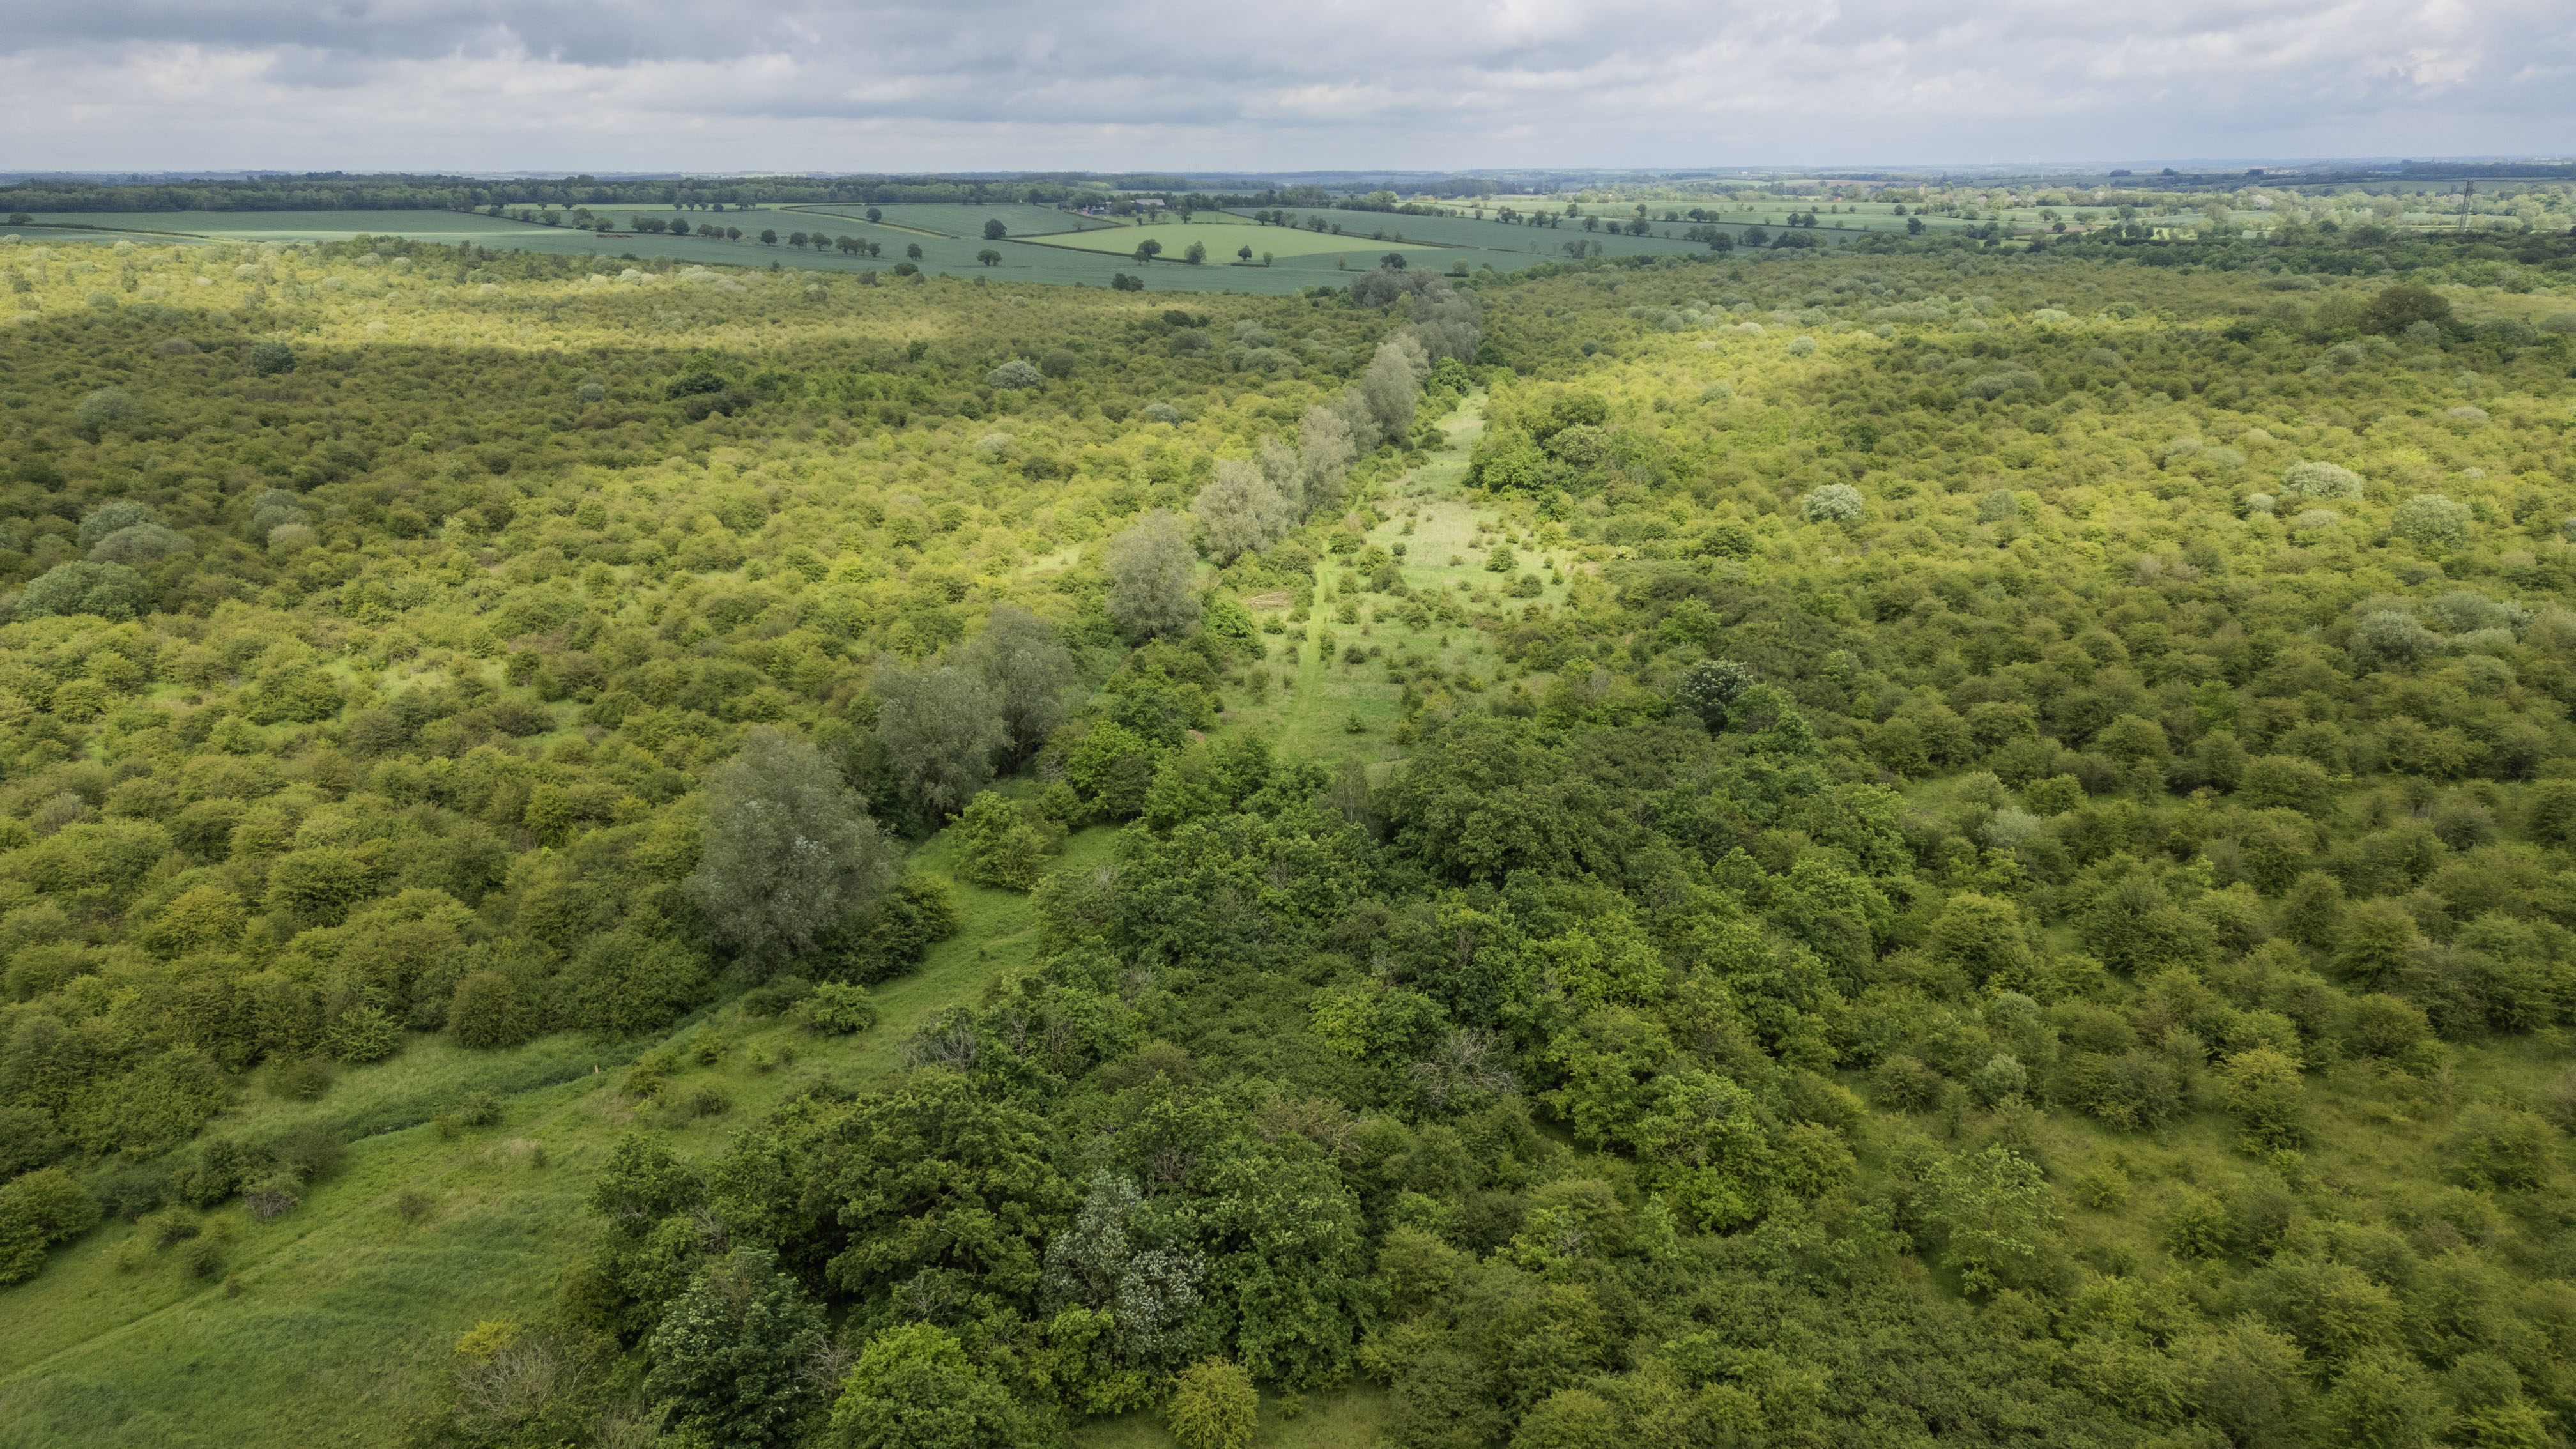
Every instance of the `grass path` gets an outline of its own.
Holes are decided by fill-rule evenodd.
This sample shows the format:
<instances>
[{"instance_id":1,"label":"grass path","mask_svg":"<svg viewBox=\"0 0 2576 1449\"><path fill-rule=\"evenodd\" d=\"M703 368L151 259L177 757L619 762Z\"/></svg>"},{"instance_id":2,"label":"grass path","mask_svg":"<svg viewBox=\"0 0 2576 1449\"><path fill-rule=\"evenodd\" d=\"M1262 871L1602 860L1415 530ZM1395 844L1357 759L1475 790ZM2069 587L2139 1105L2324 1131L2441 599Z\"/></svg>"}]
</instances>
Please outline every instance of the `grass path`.
<instances>
[{"instance_id":1,"label":"grass path","mask_svg":"<svg viewBox=\"0 0 2576 1449\"><path fill-rule=\"evenodd\" d=\"M1272 638L1275 649L1295 648L1293 662L1273 660L1288 685L1263 703L1237 705L1235 715L1264 728L1284 751L1326 760L1357 757L1379 770L1403 754L1391 736L1402 715L1404 685L1392 676L1395 669L1427 685L1434 676L1453 693L1471 694L1500 683L1504 664L1474 627L1432 621L1419 630L1404 622L1402 601L1365 591L1365 579L1338 559L1319 568L1318 603L1311 620ZM1477 613L1509 606L1499 593L1522 573L1541 578L1540 605L1562 602L1568 590L1548 565L1571 557L1568 550L1541 551L1513 532L1500 506L1471 496L1464 485L1469 453L1484 431L1483 396L1478 394L1440 422L1447 444L1415 469L1379 487L1379 509L1391 517L1368 531L1369 542L1405 550L1400 566L1405 582L1417 595L1465 595ZM1509 542L1518 565L1507 573L1486 569L1496 544ZM1372 657L1359 664L1342 657L1355 644ZM1345 600L1355 605L1353 622L1336 616ZM1331 659L1319 647L1327 633L1335 640Z\"/></svg>"},{"instance_id":2,"label":"grass path","mask_svg":"<svg viewBox=\"0 0 2576 1449\"><path fill-rule=\"evenodd\" d=\"M407 1096L448 1103L468 1091L544 1077L548 1083L509 1094L501 1123L443 1139L422 1125L353 1142L347 1164L294 1211L261 1225L233 1208L211 1218L233 1234L223 1271L204 1280L187 1275L166 1251L121 1269L137 1229L117 1223L92 1234L0 1301L0 1445L379 1445L397 1440L399 1417L463 1331L486 1318L532 1319L543 1312L562 1269L584 1256L594 1228L580 1207L595 1172L620 1134L647 1124L614 1088L636 1047L600 1054L573 1038L555 1038L507 1053L465 1053L425 1040L385 1063L352 1071L316 1105L248 1101L210 1131L265 1131L301 1113L378 1111ZM941 1010L974 1000L995 975L1034 957L1037 923L1026 895L957 885L964 928L911 974L878 988L881 1025L841 1041L805 1037L776 1022L746 1022L728 1007L686 1024L665 1040L688 1043L715 1032L731 1044L718 1062L690 1065L675 1079L684 1091L710 1086L732 1100L730 1113L654 1128L685 1156L717 1153L737 1130L816 1077L861 1087L896 1069L898 1043ZM1079 868L1107 858L1115 833L1095 828L1070 840L1063 863ZM949 844L942 836L915 853L915 867L945 875ZM760 1068L754 1050L775 1058L790 1049L793 1063Z\"/></svg>"}]
</instances>

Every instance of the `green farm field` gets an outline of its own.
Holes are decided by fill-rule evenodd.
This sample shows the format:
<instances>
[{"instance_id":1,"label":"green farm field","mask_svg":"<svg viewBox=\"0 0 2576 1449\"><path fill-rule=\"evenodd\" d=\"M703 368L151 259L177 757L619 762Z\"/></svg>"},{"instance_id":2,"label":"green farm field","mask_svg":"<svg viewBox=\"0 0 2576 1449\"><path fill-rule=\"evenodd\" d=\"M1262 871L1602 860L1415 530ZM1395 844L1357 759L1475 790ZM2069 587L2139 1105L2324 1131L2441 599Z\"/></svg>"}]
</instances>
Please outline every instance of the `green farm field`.
<instances>
[{"instance_id":1,"label":"green farm field","mask_svg":"<svg viewBox=\"0 0 2576 1449\"><path fill-rule=\"evenodd\" d=\"M1012 237L1114 226L1115 222L1046 206L1027 204L958 205L893 203L876 207L885 228L981 242L986 222L1000 220ZM829 216L864 222L869 207L855 203L802 205L783 208L781 213Z\"/></svg>"},{"instance_id":2,"label":"green farm field","mask_svg":"<svg viewBox=\"0 0 2576 1449\"><path fill-rule=\"evenodd\" d=\"M1145 227L1128 227L1016 239L1030 245L1095 252L1126 257L1147 238L1162 244L1164 261L1177 260L1193 241L1207 246L1210 263L1236 260L1236 249L1249 246L1257 257L1266 250L1281 258L1343 255L1375 266L1378 258L1393 251L1421 257L1444 249L1415 243L1378 243L1359 238L1287 228L1172 223Z\"/></svg>"}]
</instances>

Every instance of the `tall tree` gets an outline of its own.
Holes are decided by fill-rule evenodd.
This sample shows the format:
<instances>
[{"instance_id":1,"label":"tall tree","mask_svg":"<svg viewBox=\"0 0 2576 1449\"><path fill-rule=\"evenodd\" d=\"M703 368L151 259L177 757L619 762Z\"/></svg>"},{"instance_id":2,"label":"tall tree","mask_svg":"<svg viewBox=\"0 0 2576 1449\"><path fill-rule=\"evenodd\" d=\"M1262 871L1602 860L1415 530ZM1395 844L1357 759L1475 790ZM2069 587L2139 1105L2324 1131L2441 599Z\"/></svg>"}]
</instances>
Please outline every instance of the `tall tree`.
<instances>
[{"instance_id":1,"label":"tall tree","mask_svg":"<svg viewBox=\"0 0 2576 1449\"><path fill-rule=\"evenodd\" d=\"M878 668L873 685L881 703L876 734L897 777L934 821L958 810L993 778L995 758L1010 742L992 687L977 669L942 663L915 670L890 660Z\"/></svg>"},{"instance_id":2,"label":"tall tree","mask_svg":"<svg viewBox=\"0 0 2576 1449\"><path fill-rule=\"evenodd\" d=\"M1071 704L1066 692L1076 679L1075 661L1054 627L1019 605L999 604L993 608L984 631L967 646L965 657L987 682L1007 738L1007 748L1014 762L1028 758L1070 714Z\"/></svg>"},{"instance_id":3,"label":"tall tree","mask_svg":"<svg viewBox=\"0 0 2576 1449\"><path fill-rule=\"evenodd\" d=\"M1158 509L1110 540L1103 560L1112 584L1106 608L1111 619L1132 634L1169 637L1188 634L1197 626L1200 609L1190 587L1197 559L1185 528L1176 516Z\"/></svg>"},{"instance_id":4,"label":"tall tree","mask_svg":"<svg viewBox=\"0 0 2576 1449\"><path fill-rule=\"evenodd\" d=\"M895 854L857 796L811 744L800 736L765 725L749 731L737 756L715 772L708 786L704 856L686 886L719 938L758 968L811 949L817 933L879 899L896 878Z\"/></svg>"}]
</instances>

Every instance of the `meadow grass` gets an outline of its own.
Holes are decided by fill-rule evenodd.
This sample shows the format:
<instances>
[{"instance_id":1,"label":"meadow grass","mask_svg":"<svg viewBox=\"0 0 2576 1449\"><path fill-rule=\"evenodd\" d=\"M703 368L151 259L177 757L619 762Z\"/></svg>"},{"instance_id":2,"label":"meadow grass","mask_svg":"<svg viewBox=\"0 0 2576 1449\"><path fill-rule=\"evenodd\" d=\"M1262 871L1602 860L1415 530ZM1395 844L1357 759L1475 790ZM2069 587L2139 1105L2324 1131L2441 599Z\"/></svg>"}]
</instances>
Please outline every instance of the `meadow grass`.
<instances>
[{"instance_id":1,"label":"meadow grass","mask_svg":"<svg viewBox=\"0 0 2576 1449\"><path fill-rule=\"evenodd\" d=\"M1321 586L1313 618L1281 635L1266 635L1273 656L1261 666L1282 682L1264 698L1235 704L1232 713L1266 733L1285 752L1324 760L1359 759L1380 779L1405 752L1394 736L1403 716L1404 686L1388 678L1389 662L1410 659L1439 669L1453 692L1475 693L1501 686L1502 662L1483 632L1434 620L1419 630L1403 621L1401 600L1363 592L1364 578L1337 560L1318 571L1337 597L1326 604ZM1542 577L1542 593L1532 601L1543 607L1563 602L1570 585L1547 581L1549 560L1570 563L1571 551L1513 548L1520 565L1507 575L1484 568L1504 525L1500 508L1465 487L1468 454L1484 429L1481 393L1439 422L1446 444L1422 464L1379 488L1379 509L1394 516L1367 531L1370 543L1407 548L1399 567L1408 586L1419 593L1491 595L1524 572ZM1258 615L1284 620L1287 604L1254 596ZM1343 599L1357 601L1358 622L1342 623L1335 614ZM1380 653L1365 663L1349 663L1342 654L1353 645ZM1514 682L1526 689L1544 689L1545 675ZM1333 657L1325 659L1321 641L1328 632L1334 637Z\"/></svg>"},{"instance_id":2,"label":"meadow grass","mask_svg":"<svg viewBox=\"0 0 2576 1449\"><path fill-rule=\"evenodd\" d=\"M1251 1449L1359 1449L1376 1444L1389 1407L1383 1391L1369 1385L1351 1385L1292 1398L1264 1393ZM1148 1409L1094 1421L1076 1427L1067 1437L1071 1449L1169 1449L1177 1444L1159 1410Z\"/></svg>"}]
</instances>

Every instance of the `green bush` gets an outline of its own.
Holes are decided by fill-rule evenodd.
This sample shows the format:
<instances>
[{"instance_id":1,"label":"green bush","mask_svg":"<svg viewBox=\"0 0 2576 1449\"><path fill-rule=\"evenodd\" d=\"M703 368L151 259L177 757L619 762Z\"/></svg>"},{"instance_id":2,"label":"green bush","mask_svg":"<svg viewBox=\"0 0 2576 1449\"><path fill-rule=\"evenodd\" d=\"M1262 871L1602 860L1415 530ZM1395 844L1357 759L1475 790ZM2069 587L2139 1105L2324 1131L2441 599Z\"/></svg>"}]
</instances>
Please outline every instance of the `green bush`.
<instances>
[{"instance_id":1,"label":"green bush","mask_svg":"<svg viewBox=\"0 0 2576 1449\"><path fill-rule=\"evenodd\" d=\"M827 1035L846 1035L868 1030L877 1023L878 1012L865 987L859 984L826 982L816 986L799 1008L801 1016L815 1031Z\"/></svg>"},{"instance_id":2,"label":"green bush","mask_svg":"<svg viewBox=\"0 0 2576 1449\"><path fill-rule=\"evenodd\" d=\"M1257 1423L1258 1395L1249 1375L1237 1364L1221 1359L1203 1359L1179 1372L1165 1416L1175 1439L1183 1449L1249 1449Z\"/></svg>"},{"instance_id":3,"label":"green bush","mask_svg":"<svg viewBox=\"0 0 2576 1449\"><path fill-rule=\"evenodd\" d=\"M0 1284L20 1282L37 1274L49 1249L86 1232L100 1220L99 1206L81 1185L61 1170L48 1168L20 1175L0 1189Z\"/></svg>"}]
</instances>

